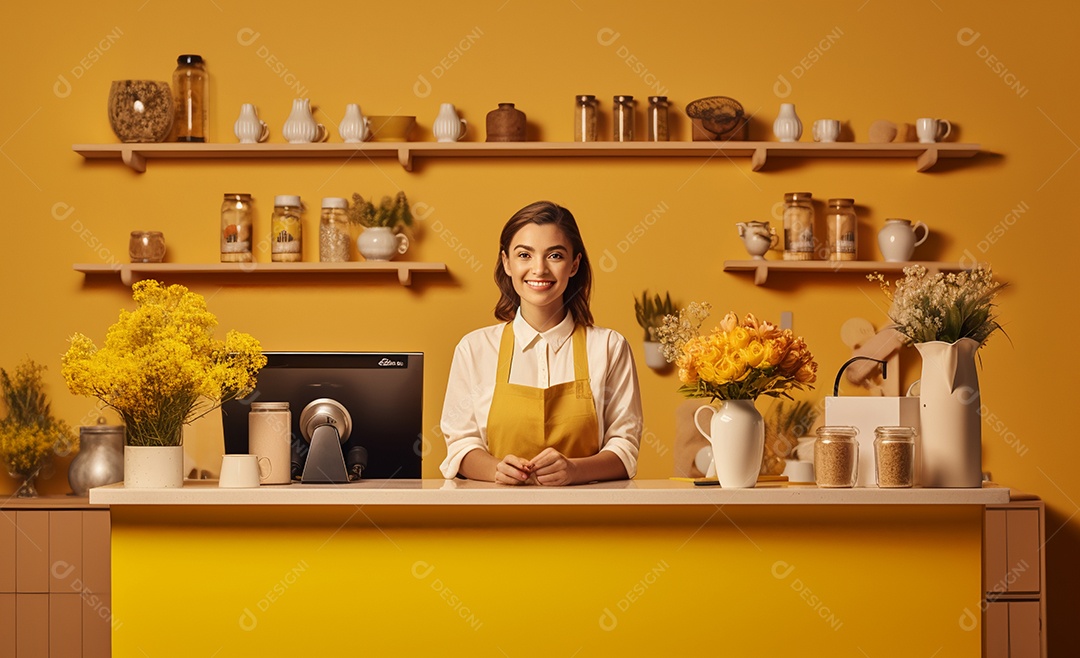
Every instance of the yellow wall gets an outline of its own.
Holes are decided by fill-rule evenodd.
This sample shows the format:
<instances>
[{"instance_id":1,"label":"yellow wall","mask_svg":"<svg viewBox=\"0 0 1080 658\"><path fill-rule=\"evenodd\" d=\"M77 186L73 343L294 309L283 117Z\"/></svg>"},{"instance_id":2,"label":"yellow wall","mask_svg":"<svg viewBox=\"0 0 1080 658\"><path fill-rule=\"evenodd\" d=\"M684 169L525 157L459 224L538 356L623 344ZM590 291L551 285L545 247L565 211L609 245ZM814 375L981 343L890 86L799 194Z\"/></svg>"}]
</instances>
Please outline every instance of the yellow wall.
<instances>
[{"instance_id":1,"label":"yellow wall","mask_svg":"<svg viewBox=\"0 0 1080 658\"><path fill-rule=\"evenodd\" d=\"M1051 631L1057 648L1065 647L1064 620L1076 614L1080 571L1067 558L1080 550L1080 483L1072 474L1078 455L1066 395L1079 359L1062 337L1076 297L1065 266L1079 237L1068 195L1078 177L1074 29L1080 9L1059 3L1044 11L1011 3L925 2L902 8L879 1L738 3L684 2L673 5L598 1L421 3L282 3L276 12L263 3L220 0L182 12L174 3L134 2L87 7L79 3L23 3L6 31L7 91L0 112L0 174L7 212L3 270L5 313L0 365L10 368L27 355L46 365L54 409L75 426L96 416L94 401L66 394L59 376L59 358L75 330L100 340L130 293L115 282L89 282L70 265L123 259L131 229L162 229L173 262L215 262L220 198L224 192L250 192L258 202L257 232L266 233L274 194L299 194L313 207L321 196L376 195L402 190L429 209L409 258L448 263L450 276L419 276L411 289L385 279L220 286L204 280L188 282L207 297L223 325L251 332L269 349L420 350L427 354L425 475L433 476L444 452L436 428L452 347L464 332L490 322L495 293L491 280L498 230L511 212L540 197L558 201L575 211L594 259L616 257L596 273L593 310L599 322L627 334L642 360L631 297L646 288L671 290L677 301L708 300L717 307L776 319L787 309L820 360L819 397L849 352L837 336L840 323L854 315L884 323L886 307L876 287L857 276L785 277L756 288L747 276L722 273L722 260L744 256L733 223L775 217L784 192L810 190L816 197L851 196L860 204L860 249L875 258L874 234L887 216L928 222L934 237L917 254L925 259L986 259L1011 286L1000 303L1008 333L983 350L984 466L1000 482L1039 494L1048 501ZM779 102L794 102L805 123L827 116L846 120L861 140L874 119L909 121L928 114L956 121L959 140L981 143L986 155L917 175L912 161L792 161L751 173L748 160L425 160L410 174L391 161L153 161L141 176L117 164L87 162L70 150L73 143L115 142L104 113L109 82L121 78L168 79L178 53L202 53L212 74L211 139L233 143L231 128L242 102L255 102L278 142L294 95L310 95L321 121L334 128L348 102L359 102L367 114L416 113L425 140L440 102L454 102L471 124L468 140L483 140L484 115L499 102L514 102L528 114L534 139L571 140L570 110L573 94L594 93L607 113L613 93L643 97L664 88L676 106L707 95L732 95L754 115L752 139L767 139ZM665 477L671 472L676 380L640 368L649 438L641 453L641 477ZM211 420L194 427L187 441L203 467L215 471L220 428ZM44 491L66 491L63 459ZM904 376L912 380L918 359L909 351ZM677 138L689 139L686 120L674 122ZM307 229L312 236L318 213L308 210Z\"/></svg>"}]
</instances>

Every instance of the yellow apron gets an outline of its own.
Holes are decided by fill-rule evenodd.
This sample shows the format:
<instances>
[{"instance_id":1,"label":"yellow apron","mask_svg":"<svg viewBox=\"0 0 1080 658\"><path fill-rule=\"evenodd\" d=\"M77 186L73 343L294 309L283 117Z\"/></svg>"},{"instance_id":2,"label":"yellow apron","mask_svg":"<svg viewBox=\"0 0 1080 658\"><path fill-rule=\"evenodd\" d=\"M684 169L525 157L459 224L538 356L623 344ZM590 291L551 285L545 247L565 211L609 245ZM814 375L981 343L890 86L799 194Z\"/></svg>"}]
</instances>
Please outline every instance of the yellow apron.
<instances>
[{"instance_id":1,"label":"yellow apron","mask_svg":"<svg viewBox=\"0 0 1080 658\"><path fill-rule=\"evenodd\" d=\"M530 460L548 447L554 448L567 457L577 458L595 455L599 450L599 427L590 386L585 330L581 325L576 326L571 337L575 377L574 381L551 386L546 389L509 383L510 368L515 349L515 338L512 324L507 322L503 331L498 360L497 374L487 426L487 442L491 454L501 461L508 453Z\"/></svg>"}]
</instances>

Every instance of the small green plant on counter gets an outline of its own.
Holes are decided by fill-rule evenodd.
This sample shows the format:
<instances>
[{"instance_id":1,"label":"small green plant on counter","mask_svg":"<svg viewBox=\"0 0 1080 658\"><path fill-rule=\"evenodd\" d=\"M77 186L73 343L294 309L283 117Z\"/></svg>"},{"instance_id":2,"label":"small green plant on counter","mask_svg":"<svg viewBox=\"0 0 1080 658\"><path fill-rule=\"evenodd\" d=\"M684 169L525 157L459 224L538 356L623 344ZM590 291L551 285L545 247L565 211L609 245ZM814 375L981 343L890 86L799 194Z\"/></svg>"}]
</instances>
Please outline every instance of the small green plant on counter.
<instances>
[{"instance_id":1,"label":"small green plant on counter","mask_svg":"<svg viewBox=\"0 0 1080 658\"><path fill-rule=\"evenodd\" d=\"M658 293L651 299L646 289L640 299L635 298L635 310L637 322L645 331L645 342L659 342L657 331L663 324L665 316L677 314L677 310L670 297L666 291L662 299Z\"/></svg>"},{"instance_id":2,"label":"small green plant on counter","mask_svg":"<svg viewBox=\"0 0 1080 658\"><path fill-rule=\"evenodd\" d=\"M393 198L384 195L377 206L357 193L352 194L352 204L347 211L347 215L351 223L357 224L366 228L377 227L396 228L400 226L411 227L413 222L413 217L404 191L399 191Z\"/></svg>"}]
</instances>

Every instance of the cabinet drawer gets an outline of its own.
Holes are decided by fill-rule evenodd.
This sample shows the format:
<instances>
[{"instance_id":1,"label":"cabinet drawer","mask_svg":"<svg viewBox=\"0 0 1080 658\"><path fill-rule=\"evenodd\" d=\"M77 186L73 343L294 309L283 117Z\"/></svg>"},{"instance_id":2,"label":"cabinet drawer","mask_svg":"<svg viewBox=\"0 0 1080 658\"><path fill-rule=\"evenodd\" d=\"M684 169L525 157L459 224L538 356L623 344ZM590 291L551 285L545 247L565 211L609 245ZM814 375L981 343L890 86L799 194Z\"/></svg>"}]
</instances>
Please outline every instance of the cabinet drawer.
<instances>
[{"instance_id":1,"label":"cabinet drawer","mask_svg":"<svg viewBox=\"0 0 1080 658\"><path fill-rule=\"evenodd\" d=\"M49 589L49 511L16 511L17 534L16 539L16 561L17 565L16 588L17 593L47 593Z\"/></svg>"},{"instance_id":2,"label":"cabinet drawer","mask_svg":"<svg viewBox=\"0 0 1080 658\"><path fill-rule=\"evenodd\" d=\"M984 575L984 588L990 598L1007 594L1026 594L1037 595L1041 590L1040 562L1041 542L1040 513L1038 509L1026 508L1011 509L988 509L985 514Z\"/></svg>"},{"instance_id":3,"label":"cabinet drawer","mask_svg":"<svg viewBox=\"0 0 1080 658\"><path fill-rule=\"evenodd\" d=\"M16 589L16 545L17 527L16 512L7 510L0 510L0 593L14 593ZM1 652L0 656L5 656Z\"/></svg>"},{"instance_id":4,"label":"cabinet drawer","mask_svg":"<svg viewBox=\"0 0 1080 658\"><path fill-rule=\"evenodd\" d=\"M1038 658L1042 657L1040 605L1039 601L1024 601L1022 602L1009 602L1009 658Z\"/></svg>"}]
</instances>

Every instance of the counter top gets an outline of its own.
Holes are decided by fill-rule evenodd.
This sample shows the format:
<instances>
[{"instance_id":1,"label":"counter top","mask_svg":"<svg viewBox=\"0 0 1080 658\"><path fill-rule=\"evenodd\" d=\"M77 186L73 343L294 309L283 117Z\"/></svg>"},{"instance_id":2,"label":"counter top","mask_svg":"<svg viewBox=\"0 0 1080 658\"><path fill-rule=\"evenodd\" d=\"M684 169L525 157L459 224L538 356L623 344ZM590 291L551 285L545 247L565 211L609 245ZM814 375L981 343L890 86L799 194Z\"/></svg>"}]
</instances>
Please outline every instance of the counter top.
<instances>
[{"instance_id":1,"label":"counter top","mask_svg":"<svg viewBox=\"0 0 1080 658\"><path fill-rule=\"evenodd\" d=\"M420 479L372 480L340 485L293 484L252 488L220 488L215 480L187 480L181 489L126 489L122 483L91 489L90 504L127 505L277 505L462 506L663 505L689 506L702 505L980 505L1007 503L1011 497L1009 488L988 484L980 489L880 489L876 488L822 489L812 485L766 484L753 489L723 489L718 486L697 486L691 482L668 480L630 480L565 487L516 487L464 480Z\"/></svg>"}]
</instances>

